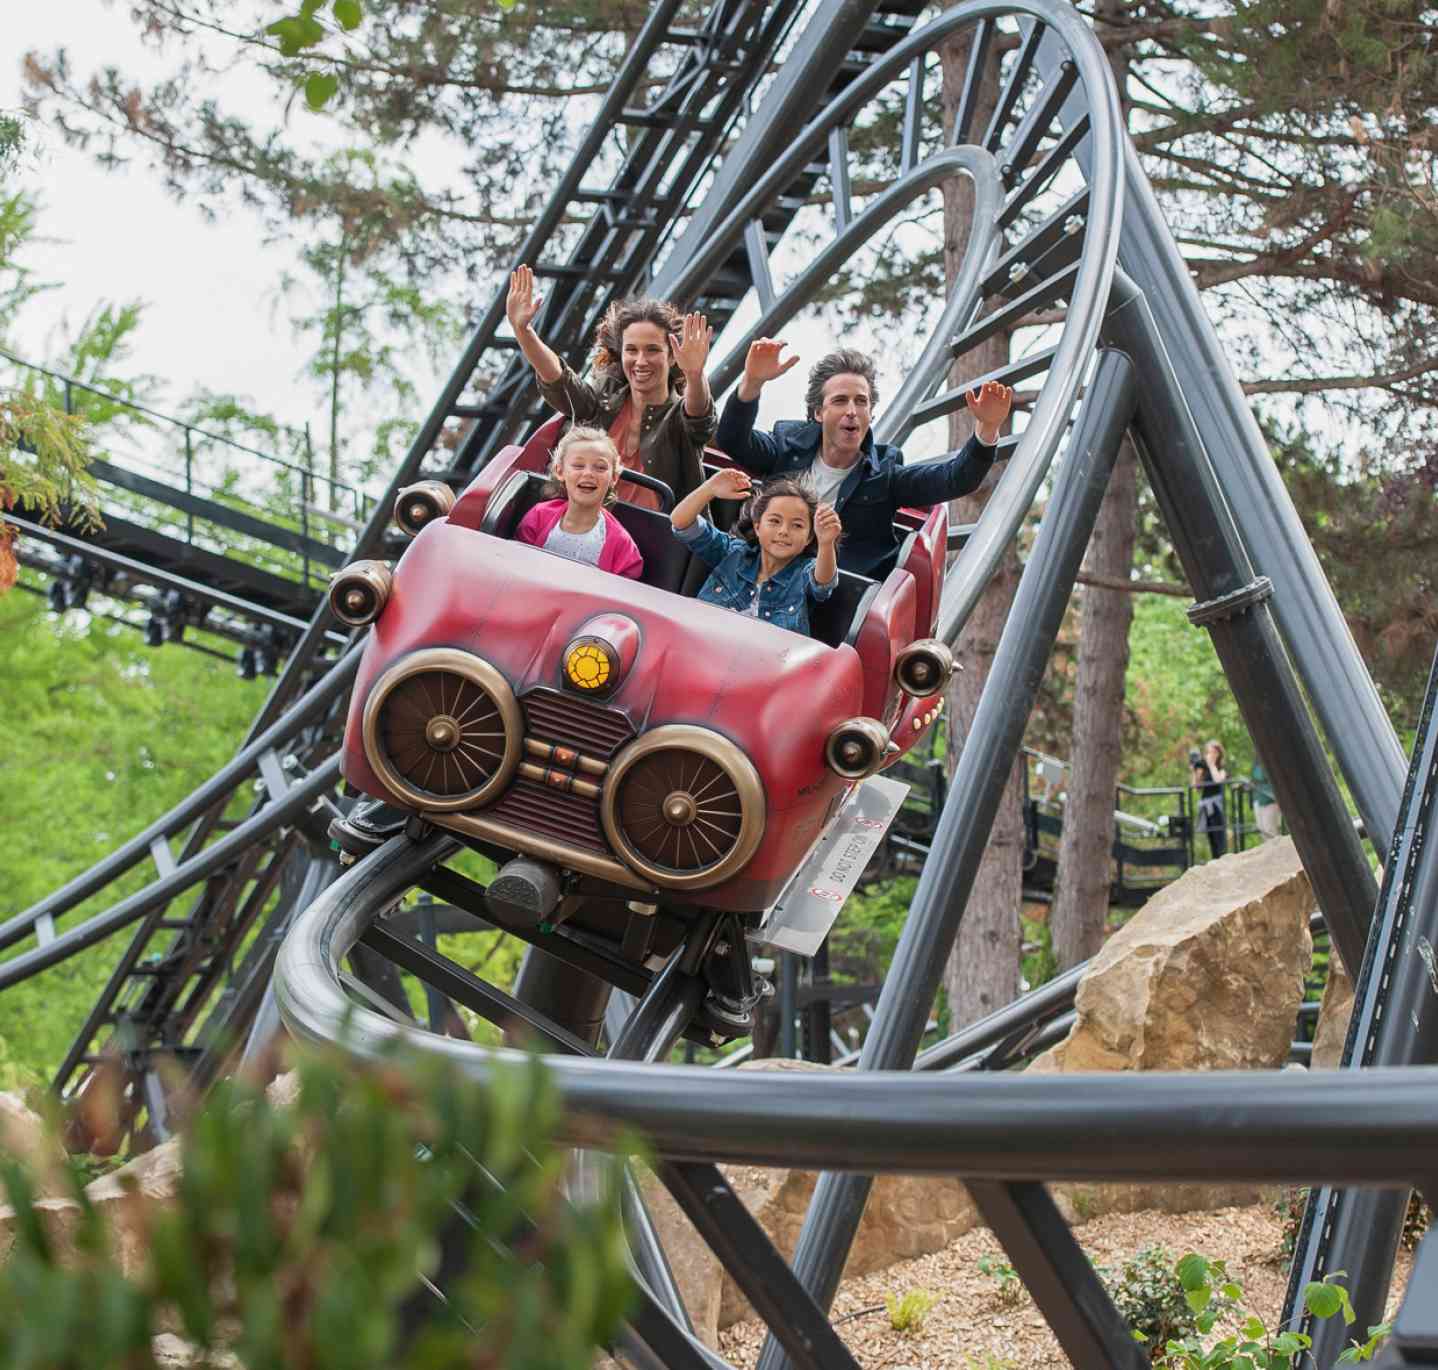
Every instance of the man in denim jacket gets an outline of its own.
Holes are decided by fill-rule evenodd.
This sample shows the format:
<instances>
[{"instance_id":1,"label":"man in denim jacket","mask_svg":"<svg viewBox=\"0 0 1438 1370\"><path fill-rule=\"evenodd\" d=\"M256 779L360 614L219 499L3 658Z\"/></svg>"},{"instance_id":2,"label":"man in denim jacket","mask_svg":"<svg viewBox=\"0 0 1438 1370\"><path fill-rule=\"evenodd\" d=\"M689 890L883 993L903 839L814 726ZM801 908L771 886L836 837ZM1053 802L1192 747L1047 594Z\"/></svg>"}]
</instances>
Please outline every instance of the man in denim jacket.
<instances>
[{"instance_id":1,"label":"man in denim jacket","mask_svg":"<svg viewBox=\"0 0 1438 1370\"><path fill-rule=\"evenodd\" d=\"M748 349L743 378L725 405L714 443L741 467L764 477L785 475L809 479L820 503L831 503L841 515L845 534L839 548L840 568L879 579L891 569L899 544L893 518L901 507L926 508L973 492L981 483L994 461L994 448L1012 403L1012 390L991 381L965 397L976 426L974 435L957 454L907 467L897 446L875 443L869 429L878 396L874 364L867 355L849 348L827 354L812 368L806 393L807 421L781 421L771 433L754 430L761 387L792 367L799 358L780 359L784 344L775 339L758 339Z\"/></svg>"}]
</instances>

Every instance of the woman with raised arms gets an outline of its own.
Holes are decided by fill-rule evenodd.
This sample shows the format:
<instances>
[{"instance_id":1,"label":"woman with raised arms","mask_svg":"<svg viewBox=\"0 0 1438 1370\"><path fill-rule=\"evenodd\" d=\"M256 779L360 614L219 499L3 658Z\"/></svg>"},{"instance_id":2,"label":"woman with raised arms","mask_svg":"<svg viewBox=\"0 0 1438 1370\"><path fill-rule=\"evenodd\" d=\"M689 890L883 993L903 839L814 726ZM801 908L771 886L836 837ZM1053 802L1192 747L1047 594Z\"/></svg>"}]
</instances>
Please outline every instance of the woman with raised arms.
<instances>
[{"instance_id":1,"label":"woman with raised arms","mask_svg":"<svg viewBox=\"0 0 1438 1370\"><path fill-rule=\"evenodd\" d=\"M533 270L523 264L512 273L505 310L523 355L535 372L544 401L577 424L603 428L613 440L624 466L664 481L679 501L702 484L702 453L718 427L715 408L705 375L712 333L703 314L682 315L665 301L634 297L612 304L597 328L590 380L582 379L543 342L532 326L543 299L535 295ZM657 510L660 500L652 489L621 481L618 498Z\"/></svg>"}]
</instances>

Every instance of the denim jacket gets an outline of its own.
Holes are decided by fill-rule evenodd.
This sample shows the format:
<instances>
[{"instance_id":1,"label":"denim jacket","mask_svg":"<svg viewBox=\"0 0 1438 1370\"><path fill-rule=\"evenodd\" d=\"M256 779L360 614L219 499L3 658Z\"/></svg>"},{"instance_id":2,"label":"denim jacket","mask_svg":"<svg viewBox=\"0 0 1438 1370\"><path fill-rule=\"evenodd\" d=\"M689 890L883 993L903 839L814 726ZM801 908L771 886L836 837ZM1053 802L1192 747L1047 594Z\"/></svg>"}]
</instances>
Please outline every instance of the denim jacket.
<instances>
[{"instance_id":1,"label":"denim jacket","mask_svg":"<svg viewBox=\"0 0 1438 1370\"><path fill-rule=\"evenodd\" d=\"M889 444L875 444L872 432L865 434L860 458L833 498L845 530L838 549L839 568L880 579L891 569L900 542L892 521L901 507L926 508L977 490L993 463L996 450L972 436L957 453L906 467L901 450ZM779 422L771 433L754 430L759 401L743 402L735 390L726 403L714 443L738 465L760 477L806 476L820 448L822 431L819 422Z\"/></svg>"},{"instance_id":2,"label":"denim jacket","mask_svg":"<svg viewBox=\"0 0 1438 1370\"><path fill-rule=\"evenodd\" d=\"M820 584L814 579L815 557L799 556L757 588L761 562L760 550L736 536L722 533L701 516L688 528L673 532L701 561L714 568L696 597L700 600L746 614L759 594L758 619L803 634L809 634L809 601L822 602L829 598L837 583L837 575L827 584Z\"/></svg>"}]
</instances>

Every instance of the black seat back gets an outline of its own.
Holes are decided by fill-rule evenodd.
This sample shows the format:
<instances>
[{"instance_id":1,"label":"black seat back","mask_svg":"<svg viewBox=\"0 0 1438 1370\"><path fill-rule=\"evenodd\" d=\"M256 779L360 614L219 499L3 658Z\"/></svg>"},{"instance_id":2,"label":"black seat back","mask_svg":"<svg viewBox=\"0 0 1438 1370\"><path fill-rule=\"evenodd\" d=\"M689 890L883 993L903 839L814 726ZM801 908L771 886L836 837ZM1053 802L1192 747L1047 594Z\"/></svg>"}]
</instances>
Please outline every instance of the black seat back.
<instances>
[{"instance_id":1,"label":"black seat back","mask_svg":"<svg viewBox=\"0 0 1438 1370\"><path fill-rule=\"evenodd\" d=\"M682 591L691 559L690 551L673 533L669 515L621 501L609 506L610 511L633 538L643 559L644 567L641 579L646 584L675 593Z\"/></svg>"},{"instance_id":2,"label":"black seat back","mask_svg":"<svg viewBox=\"0 0 1438 1370\"><path fill-rule=\"evenodd\" d=\"M490 498L480 525L480 531L505 539L515 539L521 521L531 508L544 500L548 478L536 472L517 471Z\"/></svg>"},{"instance_id":3,"label":"black seat back","mask_svg":"<svg viewBox=\"0 0 1438 1370\"><path fill-rule=\"evenodd\" d=\"M878 592L879 583L859 574L839 570L837 587L826 601L812 605L810 613L810 636L832 647L853 642L870 600Z\"/></svg>"}]
</instances>

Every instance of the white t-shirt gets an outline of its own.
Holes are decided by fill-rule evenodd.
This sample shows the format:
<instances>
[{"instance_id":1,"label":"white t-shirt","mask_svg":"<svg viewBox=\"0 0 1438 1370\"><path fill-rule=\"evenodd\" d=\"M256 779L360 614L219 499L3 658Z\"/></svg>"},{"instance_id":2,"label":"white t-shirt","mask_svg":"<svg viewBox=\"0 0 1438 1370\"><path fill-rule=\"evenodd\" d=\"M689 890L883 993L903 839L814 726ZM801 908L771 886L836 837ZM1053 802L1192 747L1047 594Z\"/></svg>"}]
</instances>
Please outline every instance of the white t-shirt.
<instances>
[{"instance_id":1,"label":"white t-shirt","mask_svg":"<svg viewBox=\"0 0 1438 1370\"><path fill-rule=\"evenodd\" d=\"M812 463L808 476L809 481L815 491L818 503L833 503L840 487L854 467L833 467L823 460L822 454L817 454Z\"/></svg>"},{"instance_id":2,"label":"white t-shirt","mask_svg":"<svg viewBox=\"0 0 1438 1370\"><path fill-rule=\"evenodd\" d=\"M563 529L562 518L555 523L544 544L545 549L565 557L594 566L598 565L604 546L606 534L605 520L602 513L591 529L584 533L570 533Z\"/></svg>"}]
</instances>

